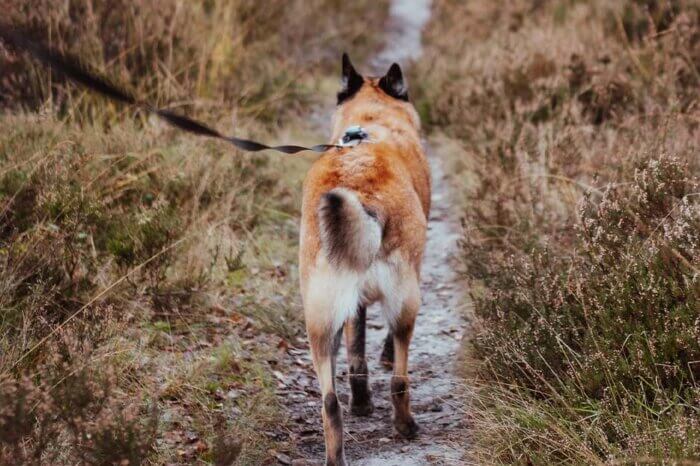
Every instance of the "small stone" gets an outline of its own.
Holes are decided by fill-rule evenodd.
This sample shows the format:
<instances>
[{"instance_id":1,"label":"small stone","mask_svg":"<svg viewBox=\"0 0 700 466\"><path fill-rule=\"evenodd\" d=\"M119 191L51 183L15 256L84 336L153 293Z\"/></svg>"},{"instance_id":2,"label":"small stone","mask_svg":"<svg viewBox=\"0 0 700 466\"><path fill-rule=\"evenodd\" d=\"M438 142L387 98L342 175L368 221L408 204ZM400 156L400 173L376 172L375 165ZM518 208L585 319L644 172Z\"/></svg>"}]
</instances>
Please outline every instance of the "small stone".
<instances>
[{"instance_id":1,"label":"small stone","mask_svg":"<svg viewBox=\"0 0 700 466\"><path fill-rule=\"evenodd\" d=\"M278 460L279 464L286 465L292 465L292 461L290 457L287 455L283 453L277 453L273 456Z\"/></svg>"}]
</instances>

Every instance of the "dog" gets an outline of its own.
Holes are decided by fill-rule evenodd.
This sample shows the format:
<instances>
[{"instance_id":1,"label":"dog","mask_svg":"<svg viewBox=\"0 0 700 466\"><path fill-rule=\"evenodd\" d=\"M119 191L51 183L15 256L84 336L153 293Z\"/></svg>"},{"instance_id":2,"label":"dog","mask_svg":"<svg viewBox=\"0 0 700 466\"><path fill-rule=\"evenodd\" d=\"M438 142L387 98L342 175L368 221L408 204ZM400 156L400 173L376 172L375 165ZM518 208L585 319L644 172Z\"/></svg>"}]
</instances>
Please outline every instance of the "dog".
<instances>
[{"instance_id":1,"label":"dog","mask_svg":"<svg viewBox=\"0 0 700 466\"><path fill-rule=\"evenodd\" d=\"M304 181L300 235L300 280L306 326L314 366L322 392L322 415L327 465L345 465L342 414L335 388L336 355L344 332L349 362L351 395L350 412L355 415L368 415L373 411L365 352L366 308L378 301L389 327L383 358L394 365L391 386L394 428L405 438L414 438L419 430L409 406L408 351L421 301L419 281L421 264L425 247L431 192L430 169L421 145L419 116L409 99L407 86L400 66L394 62L383 77L365 77L357 72L345 53L342 58L342 87L337 96L337 106L332 119L332 140L344 146L328 151L313 163Z\"/></svg>"}]
</instances>

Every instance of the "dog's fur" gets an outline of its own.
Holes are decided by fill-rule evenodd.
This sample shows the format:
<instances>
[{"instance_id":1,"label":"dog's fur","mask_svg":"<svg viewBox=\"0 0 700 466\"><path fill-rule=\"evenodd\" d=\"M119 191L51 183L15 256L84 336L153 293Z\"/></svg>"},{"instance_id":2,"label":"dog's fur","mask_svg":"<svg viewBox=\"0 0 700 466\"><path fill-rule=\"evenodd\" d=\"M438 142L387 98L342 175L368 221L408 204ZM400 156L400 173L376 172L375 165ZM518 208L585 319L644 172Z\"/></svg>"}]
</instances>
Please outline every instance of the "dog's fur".
<instances>
[{"instance_id":1,"label":"dog's fur","mask_svg":"<svg viewBox=\"0 0 700 466\"><path fill-rule=\"evenodd\" d=\"M343 86L338 95L338 106L334 115L332 141L337 141L351 125L360 125L368 132L370 140L356 146L329 151L316 161L307 175L304 185L300 247L300 273L307 331L323 397L322 414L326 447L326 464L345 465L341 409L335 393L335 359L343 328L345 333L350 367L351 413L365 416L372 411L365 353L365 319L367 306L379 301L390 328L386 347L394 351L385 351L393 360L391 395L394 407L394 426L405 437L414 437L419 429L409 409L407 357L409 345L420 304L419 274L425 245L428 214L430 206L430 169L421 147L419 117L410 102L400 67L395 63L382 78L366 78L356 72L348 57L344 55L342 68Z\"/></svg>"}]
</instances>

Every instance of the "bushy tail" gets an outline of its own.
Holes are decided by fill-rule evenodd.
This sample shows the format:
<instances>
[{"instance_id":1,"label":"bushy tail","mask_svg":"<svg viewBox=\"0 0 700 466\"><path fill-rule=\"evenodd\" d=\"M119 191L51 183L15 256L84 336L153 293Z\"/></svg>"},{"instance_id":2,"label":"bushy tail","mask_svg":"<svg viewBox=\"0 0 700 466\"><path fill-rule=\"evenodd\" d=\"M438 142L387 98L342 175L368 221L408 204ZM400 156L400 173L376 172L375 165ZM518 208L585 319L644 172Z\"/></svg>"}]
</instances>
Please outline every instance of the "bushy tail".
<instances>
[{"instance_id":1,"label":"bushy tail","mask_svg":"<svg viewBox=\"0 0 700 466\"><path fill-rule=\"evenodd\" d=\"M366 270L375 258L380 249L382 236L382 227L376 215L367 210L354 192L343 188L336 188L324 194L319 205L318 214L322 247L330 263L358 270Z\"/></svg>"}]
</instances>

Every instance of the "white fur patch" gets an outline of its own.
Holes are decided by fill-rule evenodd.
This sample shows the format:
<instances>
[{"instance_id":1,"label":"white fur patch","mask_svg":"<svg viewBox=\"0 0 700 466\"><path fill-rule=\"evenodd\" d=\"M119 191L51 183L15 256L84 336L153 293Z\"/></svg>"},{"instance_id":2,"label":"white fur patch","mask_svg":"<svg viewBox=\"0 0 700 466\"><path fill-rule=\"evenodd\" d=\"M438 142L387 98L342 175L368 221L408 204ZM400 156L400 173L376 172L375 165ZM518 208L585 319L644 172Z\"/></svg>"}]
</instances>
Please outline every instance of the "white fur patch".
<instances>
[{"instance_id":1,"label":"white fur patch","mask_svg":"<svg viewBox=\"0 0 700 466\"><path fill-rule=\"evenodd\" d=\"M309 277L307 292L304 305L307 313L307 319L313 319L317 322L324 322L330 326L332 335L338 331L346 320L356 311L360 300L360 274L355 271L343 268L338 268L330 264L323 255L319 255L314 268Z\"/></svg>"},{"instance_id":2,"label":"white fur patch","mask_svg":"<svg viewBox=\"0 0 700 466\"><path fill-rule=\"evenodd\" d=\"M382 311L388 323L393 324L398 318L405 303L411 300L420 300L419 284L415 272L408 262L404 260L399 251L395 251L384 260L375 261L362 278L361 293L366 305L377 301L381 302Z\"/></svg>"},{"instance_id":3,"label":"white fur patch","mask_svg":"<svg viewBox=\"0 0 700 466\"><path fill-rule=\"evenodd\" d=\"M364 273L342 267L337 267L329 263L323 255L319 256L315 266L309 278L307 295L305 301L307 318L327 323L333 333L337 332L342 326L356 311L360 303L367 305L380 300L382 307L382 311L388 323L393 324L399 316L405 303L411 301L420 302L418 280L412 267L401 257L400 252L396 251L384 260L376 260Z\"/></svg>"}]
</instances>

